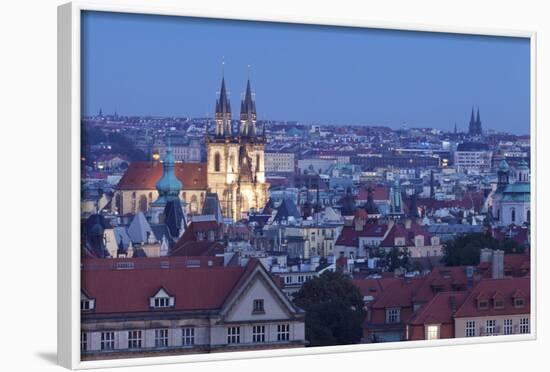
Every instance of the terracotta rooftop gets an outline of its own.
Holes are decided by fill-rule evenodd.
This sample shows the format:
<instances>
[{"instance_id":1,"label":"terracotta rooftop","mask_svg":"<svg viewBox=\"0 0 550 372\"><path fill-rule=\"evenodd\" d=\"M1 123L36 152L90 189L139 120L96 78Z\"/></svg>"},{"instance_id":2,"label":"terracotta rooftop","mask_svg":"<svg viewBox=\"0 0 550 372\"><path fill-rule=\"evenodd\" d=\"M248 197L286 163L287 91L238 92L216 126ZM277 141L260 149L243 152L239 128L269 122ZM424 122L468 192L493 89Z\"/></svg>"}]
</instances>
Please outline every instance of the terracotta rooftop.
<instances>
[{"instance_id":1,"label":"terracotta rooftop","mask_svg":"<svg viewBox=\"0 0 550 372\"><path fill-rule=\"evenodd\" d=\"M156 189L156 184L163 175L163 164L160 162L132 162L129 166L116 187L121 190L152 190ZM207 178L206 163L175 163L175 175L183 184L183 190L193 190L197 189L201 190L207 188Z\"/></svg>"}]
</instances>

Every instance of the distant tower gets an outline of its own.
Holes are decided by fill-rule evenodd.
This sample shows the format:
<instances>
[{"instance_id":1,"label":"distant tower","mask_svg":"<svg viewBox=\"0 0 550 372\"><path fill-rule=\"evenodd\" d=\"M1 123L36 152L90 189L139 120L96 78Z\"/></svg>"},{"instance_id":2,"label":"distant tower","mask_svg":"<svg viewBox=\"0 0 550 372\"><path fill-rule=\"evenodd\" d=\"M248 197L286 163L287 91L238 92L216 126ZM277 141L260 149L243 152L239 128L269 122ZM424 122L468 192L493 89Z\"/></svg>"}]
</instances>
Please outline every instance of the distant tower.
<instances>
[{"instance_id":1,"label":"distant tower","mask_svg":"<svg viewBox=\"0 0 550 372\"><path fill-rule=\"evenodd\" d=\"M499 191L503 191L505 187L509 184L509 177L510 169L506 160L502 160L499 165L497 172L498 181L497 182L497 190Z\"/></svg>"},{"instance_id":2,"label":"distant tower","mask_svg":"<svg viewBox=\"0 0 550 372\"><path fill-rule=\"evenodd\" d=\"M396 176L393 186L390 189L390 216L397 219L403 217L404 212L403 211L403 204L399 180Z\"/></svg>"},{"instance_id":3,"label":"distant tower","mask_svg":"<svg viewBox=\"0 0 550 372\"><path fill-rule=\"evenodd\" d=\"M215 113L216 131L216 137L232 136L231 119L231 109L226 90L224 77L222 76L221 88L220 89L219 97L216 101Z\"/></svg>"},{"instance_id":4,"label":"distant tower","mask_svg":"<svg viewBox=\"0 0 550 372\"><path fill-rule=\"evenodd\" d=\"M102 108L99 109L98 117L102 118L103 117Z\"/></svg>"},{"instance_id":5,"label":"distant tower","mask_svg":"<svg viewBox=\"0 0 550 372\"><path fill-rule=\"evenodd\" d=\"M474 109L472 106L471 116L469 126L468 134L471 136L478 136L482 135L482 126L480 118L479 106L477 109L477 114L474 118Z\"/></svg>"},{"instance_id":6,"label":"distant tower","mask_svg":"<svg viewBox=\"0 0 550 372\"><path fill-rule=\"evenodd\" d=\"M255 137L256 133L256 110L255 101L253 100L250 83L250 79L248 79L244 98L241 103L240 126L240 135L243 137Z\"/></svg>"},{"instance_id":7,"label":"distant tower","mask_svg":"<svg viewBox=\"0 0 550 372\"><path fill-rule=\"evenodd\" d=\"M472 106L471 115L471 116L468 128L468 134L471 135L475 135L475 131L476 131L475 127L476 123L475 125L474 110L474 109Z\"/></svg>"},{"instance_id":8,"label":"distant tower","mask_svg":"<svg viewBox=\"0 0 550 372\"><path fill-rule=\"evenodd\" d=\"M477 110L476 121L476 131L477 135L481 135L482 133L482 124L480 119L480 115L479 106Z\"/></svg>"},{"instance_id":9,"label":"distant tower","mask_svg":"<svg viewBox=\"0 0 550 372\"><path fill-rule=\"evenodd\" d=\"M455 121L454 128L454 133L456 136L457 132L457 125Z\"/></svg>"}]
</instances>

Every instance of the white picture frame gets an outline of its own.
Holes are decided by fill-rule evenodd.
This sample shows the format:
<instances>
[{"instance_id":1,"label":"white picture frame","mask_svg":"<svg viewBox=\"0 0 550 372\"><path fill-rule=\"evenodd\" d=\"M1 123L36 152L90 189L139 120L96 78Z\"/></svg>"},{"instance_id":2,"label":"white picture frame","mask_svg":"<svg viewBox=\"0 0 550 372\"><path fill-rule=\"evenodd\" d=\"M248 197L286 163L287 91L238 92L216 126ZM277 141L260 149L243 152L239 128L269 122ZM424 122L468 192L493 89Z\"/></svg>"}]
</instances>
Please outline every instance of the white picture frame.
<instances>
[{"instance_id":1,"label":"white picture frame","mask_svg":"<svg viewBox=\"0 0 550 372\"><path fill-rule=\"evenodd\" d=\"M193 362L285 356L323 354L408 348L531 340L537 337L536 297L532 297L531 314L531 334L495 337L479 337L468 339L451 339L432 341L418 341L383 344L367 344L314 348L171 356L111 360L81 361L79 345L80 325L80 250L76 248L80 245L80 34L80 19L82 11L96 11L197 17L335 26L346 26L401 30L481 35L504 36L529 38L531 43L531 103L530 101L532 178L531 184L533 219L531 230L532 249L531 254L531 292L537 294L537 267L536 263L537 247L537 191L536 80L536 32L469 28L377 22L366 19L348 20L300 16L281 18L267 14L242 11L232 14L212 11L163 6L138 4L128 1L113 3L90 1L75 1L58 7L58 303L58 361L62 366L72 369L83 369Z\"/></svg>"}]
</instances>

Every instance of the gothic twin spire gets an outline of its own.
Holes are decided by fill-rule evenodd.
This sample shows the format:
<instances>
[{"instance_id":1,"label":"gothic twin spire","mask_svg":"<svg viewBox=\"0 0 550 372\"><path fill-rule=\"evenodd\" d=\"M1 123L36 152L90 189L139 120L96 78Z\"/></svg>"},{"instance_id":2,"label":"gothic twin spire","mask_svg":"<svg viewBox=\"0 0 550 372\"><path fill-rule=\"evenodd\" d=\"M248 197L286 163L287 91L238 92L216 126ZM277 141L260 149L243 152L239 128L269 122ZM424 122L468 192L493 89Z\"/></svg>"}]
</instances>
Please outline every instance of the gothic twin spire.
<instances>
[{"instance_id":1,"label":"gothic twin spire","mask_svg":"<svg viewBox=\"0 0 550 372\"><path fill-rule=\"evenodd\" d=\"M480 114L479 107L477 109L477 114L474 120L474 108L472 107L471 115L468 132L469 135L476 135L474 136L482 135L482 126L480 118Z\"/></svg>"},{"instance_id":2,"label":"gothic twin spire","mask_svg":"<svg viewBox=\"0 0 550 372\"><path fill-rule=\"evenodd\" d=\"M219 97L216 101L216 110L215 114L216 126L216 135L221 137L226 136L233 136L233 133L231 123L231 108L225 85L225 80L222 75L222 79ZM244 98L241 102L240 125L239 132L241 136L248 137L252 137L256 135L256 108L251 89L250 79L248 79Z\"/></svg>"}]
</instances>

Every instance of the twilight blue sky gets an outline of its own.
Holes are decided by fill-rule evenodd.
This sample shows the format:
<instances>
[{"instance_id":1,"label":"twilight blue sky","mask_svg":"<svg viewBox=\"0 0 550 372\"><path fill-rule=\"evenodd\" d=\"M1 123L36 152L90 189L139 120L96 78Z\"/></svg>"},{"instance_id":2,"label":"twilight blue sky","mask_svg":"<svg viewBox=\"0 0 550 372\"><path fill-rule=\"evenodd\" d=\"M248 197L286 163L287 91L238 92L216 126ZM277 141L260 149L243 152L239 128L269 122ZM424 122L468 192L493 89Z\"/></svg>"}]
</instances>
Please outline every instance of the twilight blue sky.
<instances>
[{"instance_id":1,"label":"twilight blue sky","mask_svg":"<svg viewBox=\"0 0 550 372\"><path fill-rule=\"evenodd\" d=\"M84 12L82 19L82 111L84 115L96 114L101 106L104 113L112 113L116 107L118 114L203 117L212 115L222 73L221 60L225 58L225 76L230 94L234 119L238 116L241 95L245 88L249 64L252 88L256 92L258 119L296 120L305 123L386 125L396 129L404 125L411 127L433 127L451 131L456 121L459 130L466 130L472 105L479 106L484 128L523 134L529 133L530 65L529 39L525 39L314 26L93 12Z\"/></svg>"}]
</instances>

